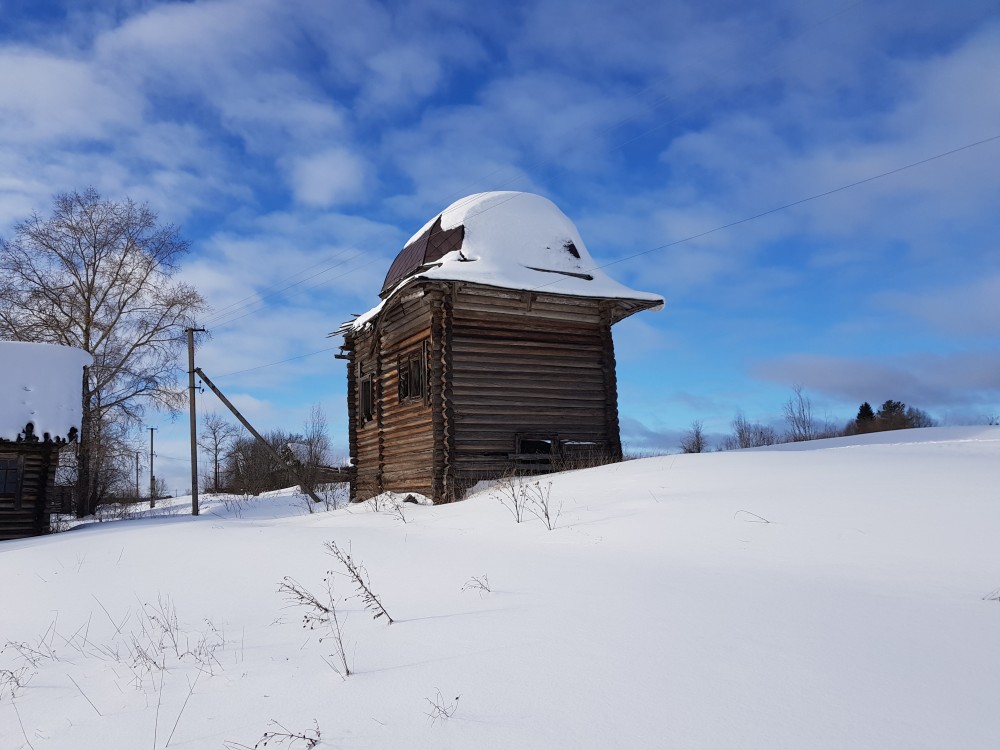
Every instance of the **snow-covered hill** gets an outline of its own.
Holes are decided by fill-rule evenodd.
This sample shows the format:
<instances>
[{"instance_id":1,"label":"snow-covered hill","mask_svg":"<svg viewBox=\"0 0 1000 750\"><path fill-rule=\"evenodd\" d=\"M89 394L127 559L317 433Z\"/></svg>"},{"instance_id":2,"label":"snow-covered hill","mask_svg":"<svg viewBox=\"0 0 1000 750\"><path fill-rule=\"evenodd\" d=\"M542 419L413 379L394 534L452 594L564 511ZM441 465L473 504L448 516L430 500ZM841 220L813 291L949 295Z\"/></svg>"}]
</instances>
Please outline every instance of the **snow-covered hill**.
<instances>
[{"instance_id":1,"label":"snow-covered hill","mask_svg":"<svg viewBox=\"0 0 1000 750\"><path fill-rule=\"evenodd\" d=\"M245 501L210 499L198 518L181 515L87 525L69 532L0 545L0 691L0 748L252 748L266 730L322 735L318 748L997 748L1000 737L1000 594L1000 427L925 429L748 451L653 458L541 479L560 515L552 531L530 513L520 525L489 489L451 507L404 506L403 514L361 506L309 514L304 500L290 493ZM351 677L339 676L336 643L322 621L303 630L304 608L290 605L277 589L286 576L328 605L323 578L332 580ZM332 541L366 566L373 590L396 623L371 617L344 570L323 545Z\"/></svg>"}]
</instances>

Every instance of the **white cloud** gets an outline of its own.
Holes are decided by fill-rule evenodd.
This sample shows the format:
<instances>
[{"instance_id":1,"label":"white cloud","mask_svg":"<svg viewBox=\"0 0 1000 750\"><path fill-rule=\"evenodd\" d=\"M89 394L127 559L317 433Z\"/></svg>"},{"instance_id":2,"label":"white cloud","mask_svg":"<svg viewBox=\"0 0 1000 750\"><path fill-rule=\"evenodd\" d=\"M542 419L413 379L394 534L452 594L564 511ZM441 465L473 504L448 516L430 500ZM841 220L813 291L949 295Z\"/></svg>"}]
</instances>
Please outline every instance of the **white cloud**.
<instances>
[{"instance_id":1,"label":"white cloud","mask_svg":"<svg viewBox=\"0 0 1000 750\"><path fill-rule=\"evenodd\" d=\"M1000 353L989 350L949 353L914 353L896 356L870 357L856 357L798 354L761 360L752 367L752 375L775 383L803 385L807 390L815 390L859 404L864 400L876 404L891 398L925 409L936 409L964 406L996 404L1000 397L1000 383L995 375L1000 369Z\"/></svg>"},{"instance_id":2,"label":"white cloud","mask_svg":"<svg viewBox=\"0 0 1000 750\"><path fill-rule=\"evenodd\" d=\"M984 336L1000 339L1000 274L995 274L969 283L910 292L887 292L877 295L875 299L876 304L900 311L928 322L938 331L962 338Z\"/></svg>"},{"instance_id":3,"label":"white cloud","mask_svg":"<svg viewBox=\"0 0 1000 750\"><path fill-rule=\"evenodd\" d=\"M221 373L319 349L337 322L374 304L384 272L407 235L461 195L492 189L532 190L551 196L577 223L599 262L646 250L973 140L1000 119L1000 27L983 6L943 9L931 0L824 9L797 2L724 6L677 1L634 5L537 0L512 6L474 6L442 0L395 3L289 0L209 0L156 4L129 1L108 11L73 11L67 23L33 27L16 44L0 43L0 106L0 233L34 209L45 212L53 193L93 184L107 195L142 198L196 241L185 273L219 309L248 296L263 308L239 320L219 316L217 337L203 348L204 360ZM745 352L802 351L804 337L820 351L832 341L896 335L918 349L930 330L973 338L997 335L997 284L996 215L1000 197L999 142L610 268L627 283L668 296L668 310L620 330L623 372L661 367L669 351L692 350L691 362L725 358L732 373L745 365ZM910 383L906 363L880 369L875 358L854 369L839 360L832 373L866 388L883 378L912 385L915 402L946 387L933 362ZM239 385L279 389L320 376L322 357L255 372ZM305 278L341 254L352 263L278 294L279 280ZM813 311L813 295L828 294L823 317ZM693 377L684 387L697 397Z\"/></svg>"},{"instance_id":4,"label":"white cloud","mask_svg":"<svg viewBox=\"0 0 1000 750\"><path fill-rule=\"evenodd\" d=\"M0 48L0 70L6 71L0 78L0 140L9 144L31 144L61 139L76 143L95 139L103 140L109 132L136 126L141 120L142 100L126 87L122 87L112 72L97 69L85 62L27 49Z\"/></svg>"},{"instance_id":5,"label":"white cloud","mask_svg":"<svg viewBox=\"0 0 1000 750\"><path fill-rule=\"evenodd\" d=\"M290 170L290 180L296 200L305 205L329 208L338 204L355 202L365 197L371 181L369 164L356 153L341 147L334 147L306 156L295 158L292 162Z\"/></svg>"}]
</instances>

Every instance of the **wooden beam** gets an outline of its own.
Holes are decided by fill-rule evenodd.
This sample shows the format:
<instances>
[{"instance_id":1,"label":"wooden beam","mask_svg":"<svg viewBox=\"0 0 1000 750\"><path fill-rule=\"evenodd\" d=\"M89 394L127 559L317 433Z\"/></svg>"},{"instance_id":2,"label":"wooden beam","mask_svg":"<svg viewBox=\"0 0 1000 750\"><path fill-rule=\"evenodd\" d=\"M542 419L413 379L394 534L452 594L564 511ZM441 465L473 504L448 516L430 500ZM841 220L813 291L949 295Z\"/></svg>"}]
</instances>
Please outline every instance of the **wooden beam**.
<instances>
[{"instance_id":1,"label":"wooden beam","mask_svg":"<svg viewBox=\"0 0 1000 750\"><path fill-rule=\"evenodd\" d=\"M201 368L195 368L194 372L198 374L213 392L234 415L247 430L261 443L270 454L280 462L288 467L293 476L299 484L300 488L308 495L313 502L320 503L321 499L315 494L311 488L304 484L296 468L297 461L290 462L271 446L242 415L238 410L218 388L204 372Z\"/></svg>"}]
</instances>

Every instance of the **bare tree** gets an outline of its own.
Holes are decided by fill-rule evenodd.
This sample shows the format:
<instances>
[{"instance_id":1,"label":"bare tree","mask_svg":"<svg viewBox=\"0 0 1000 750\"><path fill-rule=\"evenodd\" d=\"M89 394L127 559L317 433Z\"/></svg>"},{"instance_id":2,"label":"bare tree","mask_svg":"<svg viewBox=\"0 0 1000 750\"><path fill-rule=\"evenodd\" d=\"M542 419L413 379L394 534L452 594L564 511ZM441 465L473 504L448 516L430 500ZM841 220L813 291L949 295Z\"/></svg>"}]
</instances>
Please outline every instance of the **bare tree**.
<instances>
[{"instance_id":1,"label":"bare tree","mask_svg":"<svg viewBox=\"0 0 1000 750\"><path fill-rule=\"evenodd\" d=\"M703 423L699 420L695 420L692 424L689 430L682 439L680 445L683 453L700 453L704 451L706 446L703 430Z\"/></svg>"},{"instance_id":2,"label":"bare tree","mask_svg":"<svg viewBox=\"0 0 1000 750\"><path fill-rule=\"evenodd\" d=\"M188 247L173 225L159 225L157 214L144 204L103 199L94 188L56 196L51 216L46 219L36 214L15 226L12 240L0 240L0 336L14 340L54 343L79 347L93 355L95 361L84 373L78 472L78 514L91 514L103 497L90 451L100 435L100 425L106 420L138 424L147 406L175 411L185 403L185 393L176 387L176 358L184 343L184 329L193 325L193 316L204 307L204 300L193 287L174 281L175 263Z\"/></svg>"},{"instance_id":3,"label":"bare tree","mask_svg":"<svg viewBox=\"0 0 1000 750\"><path fill-rule=\"evenodd\" d=\"M298 473L302 484L301 489L304 493L315 490L320 481L323 467L328 465L330 457L330 444L327 419L321 404L312 404L309 417L305 424L305 431L301 442L296 447L296 457L299 461Z\"/></svg>"},{"instance_id":4,"label":"bare tree","mask_svg":"<svg viewBox=\"0 0 1000 750\"><path fill-rule=\"evenodd\" d=\"M724 450L741 449L777 444L777 433L771 426L749 421L742 413L738 413L731 423L733 434L725 439L722 446Z\"/></svg>"},{"instance_id":5,"label":"bare tree","mask_svg":"<svg viewBox=\"0 0 1000 750\"><path fill-rule=\"evenodd\" d=\"M161 477L156 477L154 483L154 492L156 499L169 498L170 494L167 485L166 480Z\"/></svg>"},{"instance_id":6,"label":"bare tree","mask_svg":"<svg viewBox=\"0 0 1000 750\"><path fill-rule=\"evenodd\" d=\"M294 481L287 462L279 461L273 453L288 454L288 443L296 443L299 438L279 430L273 430L262 435L273 450L268 449L246 431L241 432L224 458L223 477L222 481L230 491L255 495L268 491L289 487Z\"/></svg>"},{"instance_id":7,"label":"bare tree","mask_svg":"<svg viewBox=\"0 0 1000 750\"><path fill-rule=\"evenodd\" d=\"M210 412L203 417L201 430L198 443L201 448L207 452L212 465L212 473L206 488L210 491L219 492L222 485L220 468L226 455L240 433L240 429L235 425L227 421L215 412Z\"/></svg>"},{"instance_id":8,"label":"bare tree","mask_svg":"<svg viewBox=\"0 0 1000 750\"><path fill-rule=\"evenodd\" d=\"M784 418L788 426L786 434L788 442L796 442L813 440L817 438L819 432L813 414L811 400L804 393L802 385L794 385L793 394L785 403L783 407Z\"/></svg>"}]
</instances>

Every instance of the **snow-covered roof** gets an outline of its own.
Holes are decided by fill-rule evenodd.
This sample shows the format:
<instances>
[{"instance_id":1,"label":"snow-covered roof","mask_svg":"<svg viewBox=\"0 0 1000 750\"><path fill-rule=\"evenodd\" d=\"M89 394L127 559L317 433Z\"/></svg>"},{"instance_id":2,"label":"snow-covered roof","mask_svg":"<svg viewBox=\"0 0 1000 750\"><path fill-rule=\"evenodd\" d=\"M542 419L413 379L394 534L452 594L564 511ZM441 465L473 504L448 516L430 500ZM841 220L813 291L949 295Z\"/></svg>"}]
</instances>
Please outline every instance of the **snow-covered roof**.
<instances>
[{"instance_id":1,"label":"snow-covered roof","mask_svg":"<svg viewBox=\"0 0 1000 750\"><path fill-rule=\"evenodd\" d=\"M469 196L454 203L426 223L406 244L390 268L381 293L383 303L400 289L418 279L433 279L474 282L507 289L539 291L565 295L647 302L655 310L663 306L663 298L659 295L631 289L609 277L593 258L572 221L546 197L524 192L488 192ZM377 315L381 304L344 327L360 327Z\"/></svg>"},{"instance_id":2,"label":"snow-covered roof","mask_svg":"<svg viewBox=\"0 0 1000 750\"><path fill-rule=\"evenodd\" d=\"M0 360L4 363L0 370L0 439L14 441L30 422L33 426L35 435L41 439L48 432L52 438L67 436L71 429L80 427L82 400L82 368L92 363L92 356L78 348L50 344L0 341Z\"/></svg>"}]
</instances>

